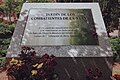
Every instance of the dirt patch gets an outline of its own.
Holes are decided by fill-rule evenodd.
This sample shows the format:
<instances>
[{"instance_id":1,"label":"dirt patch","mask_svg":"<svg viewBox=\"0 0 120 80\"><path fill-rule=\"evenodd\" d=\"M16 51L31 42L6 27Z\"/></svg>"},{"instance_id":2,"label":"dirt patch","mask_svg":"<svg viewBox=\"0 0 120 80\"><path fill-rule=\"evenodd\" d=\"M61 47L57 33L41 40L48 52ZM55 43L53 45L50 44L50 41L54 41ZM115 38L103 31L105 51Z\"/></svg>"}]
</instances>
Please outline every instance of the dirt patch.
<instances>
[{"instance_id":1,"label":"dirt patch","mask_svg":"<svg viewBox=\"0 0 120 80\"><path fill-rule=\"evenodd\" d=\"M6 71L4 71L0 73L0 80L8 80L8 77Z\"/></svg>"}]
</instances>

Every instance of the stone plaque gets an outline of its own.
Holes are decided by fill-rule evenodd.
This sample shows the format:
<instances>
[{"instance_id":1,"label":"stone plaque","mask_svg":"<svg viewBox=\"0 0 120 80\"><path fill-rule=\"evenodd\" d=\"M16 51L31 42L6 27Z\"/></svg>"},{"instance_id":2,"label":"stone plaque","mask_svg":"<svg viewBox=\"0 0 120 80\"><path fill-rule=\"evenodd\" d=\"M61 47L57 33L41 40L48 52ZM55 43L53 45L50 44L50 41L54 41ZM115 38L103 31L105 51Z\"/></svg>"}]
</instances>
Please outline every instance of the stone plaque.
<instances>
[{"instance_id":1,"label":"stone plaque","mask_svg":"<svg viewBox=\"0 0 120 80\"><path fill-rule=\"evenodd\" d=\"M22 41L22 45L30 45L35 46L46 45L50 46L57 45L98 45L98 37L96 31L95 25L94 23L92 14L91 9L47 9L33 8L35 9L30 9L28 13L28 17L27 22L24 33Z\"/></svg>"},{"instance_id":2,"label":"stone plaque","mask_svg":"<svg viewBox=\"0 0 120 80\"><path fill-rule=\"evenodd\" d=\"M55 4L51 3L25 3L22 8L19 19L14 32L11 43L8 50L7 57L12 57L16 56L17 57L20 52L21 48L21 46L29 46L35 48L36 51L39 57L40 56L44 54L44 53L53 54L57 57L107 57L105 56L111 57L112 55L111 48L108 40L107 34L99 6L97 3L69 3L64 4L60 3Z\"/></svg>"}]
</instances>

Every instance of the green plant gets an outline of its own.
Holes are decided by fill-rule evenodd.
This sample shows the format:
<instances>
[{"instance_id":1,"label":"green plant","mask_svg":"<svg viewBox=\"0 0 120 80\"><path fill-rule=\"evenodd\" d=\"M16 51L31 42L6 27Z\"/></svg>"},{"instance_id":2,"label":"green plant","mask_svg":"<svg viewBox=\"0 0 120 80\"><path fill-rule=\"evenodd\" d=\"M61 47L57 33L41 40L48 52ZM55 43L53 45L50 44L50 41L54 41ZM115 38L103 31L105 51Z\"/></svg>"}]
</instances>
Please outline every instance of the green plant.
<instances>
[{"instance_id":1,"label":"green plant","mask_svg":"<svg viewBox=\"0 0 120 80\"><path fill-rule=\"evenodd\" d=\"M113 52L115 58L120 59L120 38L114 38L116 39L112 39L110 40Z\"/></svg>"},{"instance_id":2,"label":"green plant","mask_svg":"<svg viewBox=\"0 0 120 80\"><path fill-rule=\"evenodd\" d=\"M7 50L8 47L13 33L15 26L14 24L8 24L3 22L1 23L0 24L0 57L5 57Z\"/></svg>"}]
</instances>

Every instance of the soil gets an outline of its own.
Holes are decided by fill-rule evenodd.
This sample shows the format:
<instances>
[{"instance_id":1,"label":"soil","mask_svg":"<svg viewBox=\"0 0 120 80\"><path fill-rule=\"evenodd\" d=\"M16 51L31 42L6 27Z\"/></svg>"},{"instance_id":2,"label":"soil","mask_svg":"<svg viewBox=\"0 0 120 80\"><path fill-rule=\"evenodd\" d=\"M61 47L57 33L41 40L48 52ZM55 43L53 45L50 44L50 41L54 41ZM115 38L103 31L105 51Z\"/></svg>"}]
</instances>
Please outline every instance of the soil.
<instances>
[{"instance_id":1,"label":"soil","mask_svg":"<svg viewBox=\"0 0 120 80\"><path fill-rule=\"evenodd\" d=\"M4 71L0 73L0 80L8 80L8 75L7 77L6 71Z\"/></svg>"}]
</instances>

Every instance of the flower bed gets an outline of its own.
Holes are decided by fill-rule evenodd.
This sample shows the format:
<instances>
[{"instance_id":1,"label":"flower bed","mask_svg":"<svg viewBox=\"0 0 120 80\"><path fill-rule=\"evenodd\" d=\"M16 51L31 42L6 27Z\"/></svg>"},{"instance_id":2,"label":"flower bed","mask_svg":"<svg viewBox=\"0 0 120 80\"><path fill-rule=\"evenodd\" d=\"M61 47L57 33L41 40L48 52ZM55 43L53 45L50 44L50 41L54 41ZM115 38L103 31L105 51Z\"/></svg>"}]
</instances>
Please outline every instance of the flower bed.
<instances>
[{"instance_id":1,"label":"flower bed","mask_svg":"<svg viewBox=\"0 0 120 80\"><path fill-rule=\"evenodd\" d=\"M19 58L12 58L9 62L9 67L7 71L7 75L11 77L16 80L56 80L53 78L57 77L55 76L56 74L54 72L54 68L56 64L55 58L56 57L52 55L50 56L47 54L45 54L41 57L37 57L36 54L35 50L33 48L27 47L22 47L22 50Z\"/></svg>"}]
</instances>

